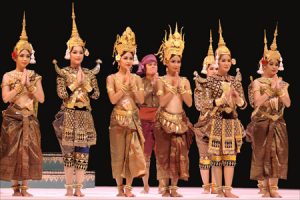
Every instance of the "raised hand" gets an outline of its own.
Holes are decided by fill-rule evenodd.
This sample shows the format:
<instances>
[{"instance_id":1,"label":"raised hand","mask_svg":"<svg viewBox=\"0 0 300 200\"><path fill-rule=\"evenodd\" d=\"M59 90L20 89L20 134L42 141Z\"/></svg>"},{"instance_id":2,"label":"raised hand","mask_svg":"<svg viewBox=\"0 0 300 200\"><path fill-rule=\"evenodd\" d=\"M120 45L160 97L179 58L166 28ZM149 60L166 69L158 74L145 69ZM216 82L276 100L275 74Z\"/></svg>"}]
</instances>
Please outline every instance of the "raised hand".
<instances>
[{"instance_id":1,"label":"raised hand","mask_svg":"<svg viewBox=\"0 0 300 200\"><path fill-rule=\"evenodd\" d=\"M129 85L131 81L130 78L131 80L131 74L129 69L127 69L125 76L124 82L125 80L124 84L126 85Z\"/></svg>"},{"instance_id":2,"label":"raised hand","mask_svg":"<svg viewBox=\"0 0 300 200\"><path fill-rule=\"evenodd\" d=\"M238 92L236 91L234 87L231 87L230 93L231 93L232 98L236 99L240 97Z\"/></svg>"},{"instance_id":3,"label":"raised hand","mask_svg":"<svg viewBox=\"0 0 300 200\"><path fill-rule=\"evenodd\" d=\"M78 85L81 85L83 81L82 72L81 68L80 66L76 76L76 81Z\"/></svg>"},{"instance_id":4,"label":"raised hand","mask_svg":"<svg viewBox=\"0 0 300 200\"><path fill-rule=\"evenodd\" d=\"M85 80L85 75L81 67L80 66L80 70L82 82L86 81Z\"/></svg>"},{"instance_id":5,"label":"raised hand","mask_svg":"<svg viewBox=\"0 0 300 200\"><path fill-rule=\"evenodd\" d=\"M280 77L277 79L276 88L278 90L280 90L282 87L280 83L281 83L282 79L282 77Z\"/></svg>"},{"instance_id":6,"label":"raised hand","mask_svg":"<svg viewBox=\"0 0 300 200\"><path fill-rule=\"evenodd\" d=\"M271 83L271 88L274 89L275 89L277 84L278 78L277 74L276 76L272 78Z\"/></svg>"},{"instance_id":7,"label":"raised hand","mask_svg":"<svg viewBox=\"0 0 300 200\"><path fill-rule=\"evenodd\" d=\"M30 79L28 71L26 71L26 87L29 87L30 85Z\"/></svg>"},{"instance_id":8,"label":"raised hand","mask_svg":"<svg viewBox=\"0 0 300 200\"><path fill-rule=\"evenodd\" d=\"M177 88L179 85L180 87L180 79L179 74L177 71L175 74L175 77L172 81L172 85Z\"/></svg>"},{"instance_id":9,"label":"raised hand","mask_svg":"<svg viewBox=\"0 0 300 200\"><path fill-rule=\"evenodd\" d=\"M21 84L24 85L26 84L27 80L27 71L25 68L24 70L21 77Z\"/></svg>"}]
</instances>

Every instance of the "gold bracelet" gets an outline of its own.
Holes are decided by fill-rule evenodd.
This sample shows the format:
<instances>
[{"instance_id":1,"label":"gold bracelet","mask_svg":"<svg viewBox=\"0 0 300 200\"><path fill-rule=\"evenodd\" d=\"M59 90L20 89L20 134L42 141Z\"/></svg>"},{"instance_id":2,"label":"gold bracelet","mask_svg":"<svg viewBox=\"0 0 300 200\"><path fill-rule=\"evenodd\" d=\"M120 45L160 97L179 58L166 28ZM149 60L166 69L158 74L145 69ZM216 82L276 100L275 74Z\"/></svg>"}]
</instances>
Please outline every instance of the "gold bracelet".
<instances>
[{"instance_id":1,"label":"gold bracelet","mask_svg":"<svg viewBox=\"0 0 300 200\"><path fill-rule=\"evenodd\" d=\"M30 93L35 93L37 89L38 88L32 85L28 87L27 88Z\"/></svg>"},{"instance_id":2,"label":"gold bracelet","mask_svg":"<svg viewBox=\"0 0 300 200\"><path fill-rule=\"evenodd\" d=\"M137 86L135 85L133 86L131 86L131 91L133 92L137 92L138 90Z\"/></svg>"},{"instance_id":3,"label":"gold bracelet","mask_svg":"<svg viewBox=\"0 0 300 200\"><path fill-rule=\"evenodd\" d=\"M278 97L282 97L286 95L286 93L282 88L280 91L279 89L276 93L276 94Z\"/></svg>"},{"instance_id":4,"label":"gold bracelet","mask_svg":"<svg viewBox=\"0 0 300 200\"><path fill-rule=\"evenodd\" d=\"M23 91L24 87L24 85L20 84L16 84L14 89L16 90L17 94L21 93Z\"/></svg>"},{"instance_id":5,"label":"gold bracelet","mask_svg":"<svg viewBox=\"0 0 300 200\"><path fill-rule=\"evenodd\" d=\"M191 89L187 90L186 89L186 93L192 95L192 93Z\"/></svg>"},{"instance_id":6,"label":"gold bracelet","mask_svg":"<svg viewBox=\"0 0 300 200\"><path fill-rule=\"evenodd\" d=\"M177 90L177 92L181 94L182 95L186 93L187 92L184 87L179 87Z\"/></svg>"}]
</instances>

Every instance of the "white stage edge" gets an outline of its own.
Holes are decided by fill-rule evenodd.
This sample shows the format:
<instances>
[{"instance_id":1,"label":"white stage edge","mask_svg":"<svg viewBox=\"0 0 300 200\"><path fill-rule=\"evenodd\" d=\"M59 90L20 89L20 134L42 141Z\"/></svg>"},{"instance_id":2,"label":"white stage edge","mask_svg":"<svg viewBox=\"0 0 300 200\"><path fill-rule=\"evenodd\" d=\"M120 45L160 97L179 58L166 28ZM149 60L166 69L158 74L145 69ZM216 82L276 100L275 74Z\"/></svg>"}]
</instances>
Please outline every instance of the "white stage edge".
<instances>
[{"instance_id":1,"label":"white stage edge","mask_svg":"<svg viewBox=\"0 0 300 200\"><path fill-rule=\"evenodd\" d=\"M85 199L111 200L115 199L117 200L128 199L132 199L127 197L116 197L117 190L116 187L97 187L93 188L82 189L85 195L85 197L64 197L65 189L58 189L32 188L28 191L33 194L33 197L12 197L12 188L0 188L0 200L14 200L18 199L31 200L36 200L53 199L58 200L65 199L69 200L76 199ZM158 191L157 187L150 187L150 194L144 194L140 193L143 187L133 187L133 193L137 196L133 199L143 200L150 200L161 199L165 200L176 199L188 200L211 199L217 199L219 200L224 199L228 200L232 198L219 198L212 194L202 194L202 188L190 187L182 187L177 191L183 195L183 198L162 197L156 192ZM258 189L254 188L234 188L232 193L239 195L240 199L245 199L249 200L258 199L277 199L275 198L262 198L260 194L258 194ZM280 189L279 192L282 195L283 199L300 200L300 189Z\"/></svg>"}]
</instances>

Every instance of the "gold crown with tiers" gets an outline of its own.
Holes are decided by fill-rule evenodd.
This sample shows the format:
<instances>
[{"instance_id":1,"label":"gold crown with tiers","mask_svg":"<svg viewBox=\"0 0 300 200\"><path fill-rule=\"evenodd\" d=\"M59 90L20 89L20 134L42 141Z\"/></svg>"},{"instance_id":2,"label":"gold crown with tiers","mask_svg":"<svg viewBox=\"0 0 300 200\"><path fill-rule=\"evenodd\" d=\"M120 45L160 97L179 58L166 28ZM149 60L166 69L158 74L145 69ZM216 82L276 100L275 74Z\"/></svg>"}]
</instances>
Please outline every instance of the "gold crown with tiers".
<instances>
[{"instance_id":1,"label":"gold crown with tiers","mask_svg":"<svg viewBox=\"0 0 300 200\"><path fill-rule=\"evenodd\" d=\"M136 58L136 54L137 46L135 38L135 34L130 27L127 27L125 31L123 32L121 36L119 35L118 34L114 44L113 55L114 56L116 61L119 61L124 52L132 52L135 56Z\"/></svg>"},{"instance_id":2,"label":"gold crown with tiers","mask_svg":"<svg viewBox=\"0 0 300 200\"><path fill-rule=\"evenodd\" d=\"M167 38L167 31L165 31L165 36L159 49L157 54L155 55L159 55L160 59L165 65L167 61L169 61L172 55L177 55L181 57L182 57L183 52L185 45L184 39L184 35L182 33L183 26L179 34L177 24L176 22L175 32L172 35L172 30L170 25L170 31L168 39Z\"/></svg>"}]
</instances>

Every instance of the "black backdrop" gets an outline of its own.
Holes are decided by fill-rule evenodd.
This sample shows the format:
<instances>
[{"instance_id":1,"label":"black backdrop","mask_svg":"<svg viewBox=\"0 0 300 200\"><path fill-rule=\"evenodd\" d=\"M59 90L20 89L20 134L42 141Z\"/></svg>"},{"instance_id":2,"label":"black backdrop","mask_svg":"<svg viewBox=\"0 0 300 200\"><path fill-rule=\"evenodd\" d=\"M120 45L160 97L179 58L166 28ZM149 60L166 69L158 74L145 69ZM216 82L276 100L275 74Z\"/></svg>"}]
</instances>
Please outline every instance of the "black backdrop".
<instances>
[{"instance_id":1,"label":"black backdrop","mask_svg":"<svg viewBox=\"0 0 300 200\"><path fill-rule=\"evenodd\" d=\"M280 187L287 188L299 188L299 157L297 147L299 141L297 121L299 99L296 94L297 64L296 50L299 43L296 31L296 23L291 21L297 18L297 13L291 11L292 6L285 10L284 4L268 3L250 4L245 3L240 5L203 2L192 3L184 2L167 2L141 1L140 3L124 1L116 2L111 1L107 2L84 0L75 0L75 8L77 25L82 38L87 41L86 46L90 52L90 56L84 59L83 66L91 68L95 66L95 59L100 58L103 62L100 73L97 77L101 92L100 100L92 101L93 114L98 135L97 145L91 147L89 169L96 171L96 185L115 185L111 172L108 130L110 114L112 110L106 91L105 80L108 75L117 71L113 64L112 51L116 36L124 31L126 26L130 26L135 33L138 46L138 56L140 60L145 54L157 52L169 23L174 29L176 21L180 27L184 25L185 41L185 48L183 56L181 75L188 77L194 89L193 70L201 71L203 59L206 55L209 42L209 29L212 28L214 49L216 48L218 39L218 19L221 18L224 39L243 75L243 85L246 93L250 75L257 77L256 70L263 51L263 29L266 28L269 45L273 39L273 33L277 20L279 24L277 43L283 58L285 71L279 73L290 85L289 91L292 101L292 106L285 113L289 135L289 172L287 181L280 181ZM52 122L56 113L59 109L61 102L56 93L56 75L51 59L56 58L61 67L68 65L68 61L64 60L66 45L71 33L71 0L43 1L24 0L20 1L13 0L2 3L0 15L0 75L15 68L11 55L11 51L18 40L21 32L21 26L23 11L26 10L27 28L27 34L36 52L37 64L28 66L43 76L43 85L46 99L44 103L39 106L39 118L41 126L43 152L60 152L59 146L52 127ZM245 142L238 157L233 186L238 187L256 187L256 182L249 180L251 157L251 145ZM190 178L188 182L180 181L179 186L198 186L202 185L198 165L198 151L194 141L190 151ZM250 106L244 111L238 113L245 127L249 121L252 110ZM197 122L198 114L193 104L192 108L185 109L192 123ZM153 158L150 177L150 185L157 185L155 166L155 160ZM159 62L159 71L162 76L165 72L164 66ZM141 179L136 179L133 184L141 185ZM8 106L1 102L1 111ZM235 74L235 67L231 68L230 74Z\"/></svg>"}]
</instances>

